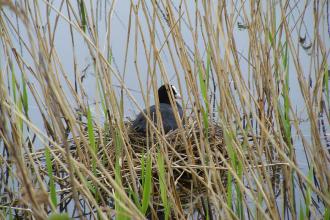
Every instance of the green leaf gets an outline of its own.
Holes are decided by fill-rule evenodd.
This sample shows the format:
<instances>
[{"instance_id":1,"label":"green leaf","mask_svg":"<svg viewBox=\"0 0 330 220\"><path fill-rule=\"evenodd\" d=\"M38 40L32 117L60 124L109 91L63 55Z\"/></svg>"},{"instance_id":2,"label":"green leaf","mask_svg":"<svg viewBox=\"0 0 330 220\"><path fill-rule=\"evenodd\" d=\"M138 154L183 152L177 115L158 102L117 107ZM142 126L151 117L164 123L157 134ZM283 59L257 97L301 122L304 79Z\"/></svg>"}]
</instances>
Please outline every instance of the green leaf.
<instances>
[{"instance_id":1,"label":"green leaf","mask_svg":"<svg viewBox=\"0 0 330 220\"><path fill-rule=\"evenodd\" d=\"M86 32L87 22L86 16L85 5L84 0L78 0L78 3L81 17L81 21L82 25L81 25L84 32Z\"/></svg>"},{"instance_id":2,"label":"green leaf","mask_svg":"<svg viewBox=\"0 0 330 220\"><path fill-rule=\"evenodd\" d=\"M208 90L209 87L209 80L210 76L211 62L211 51L210 46L208 43L207 52L207 58L206 73L206 78L207 82L206 86Z\"/></svg>"},{"instance_id":3,"label":"green leaf","mask_svg":"<svg viewBox=\"0 0 330 220\"><path fill-rule=\"evenodd\" d=\"M236 158L232 143L232 138L226 129L225 131L224 129L224 137L225 143L227 147L227 151L230 159L231 164L233 169L235 169L236 163ZM227 184L227 202L228 206L232 208L232 193L233 195L232 188L232 176L231 172L228 171Z\"/></svg>"},{"instance_id":4,"label":"green leaf","mask_svg":"<svg viewBox=\"0 0 330 220\"><path fill-rule=\"evenodd\" d=\"M141 209L141 205L139 201L139 197L137 193L136 194L130 186L129 191L129 197L132 198L133 198L133 200L136 206L140 208L138 209Z\"/></svg>"},{"instance_id":5,"label":"green leaf","mask_svg":"<svg viewBox=\"0 0 330 220\"><path fill-rule=\"evenodd\" d=\"M307 184L306 198L305 203L306 207L304 208L306 208L305 215L307 218L310 214L310 210L311 198L312 190L310 184ZM310 181L308 182L312 182L313 176L313 167L310 167L309 171L308 172L307 179Z\"/></svg>"},{"instance_id":6,"label":"green leaf","mask_svg":"<svg viewBox=\"0 0 330 220\"><path fill-rule=\"evenodd\" d=\"M170 211L170 205L168 201L167 195L166 184L165 167L164 158L160 151L159 153L158 151L157 158L157 164L159 180L159 184L160 188L161 198L165 211L165 219L169 219Z\"/></svg>"},{"instance_id":7,"label":"green leaf","mask_svg":"<svg viewBox=\"0 0 330 220\"><path fill-rule=\"evenodd\" d=\"M145 160L146 154L145 156L144 152L142 152L141 163L141 176L144 177L145 175L145 171L146 173L145 168ZM142 185L144 185L144 183L145 179L143 177L142 179Z\"/></svg>"},{"instance_id":8,"label":"green leaf","mask_svg":"<svg viewBox=\"0 0 330 220\"><path fill-rule=\"evenodd\" d=\"M51 214L48 218L48 220L70 220L70 218L68 214L66 213L55 213Z\"/></svg>"},{"instance_id":9,"label":"green leaf","mask_svg":"<svg viewBox=\"0 0 330 220\"><path fill-rule=\"evenodd\" d=\"M145 215L148 208L150 200L152 187L152 162L151 157L148 153L146 167L144 178L143 191L142 203L141 210L141 212Z\"/></svg>"},{"instance_id":10,"label":"green leaf","mask_svg":"<svg viewBox=\"0 0 330 220\"><path fill-rule=\"evenodd\" d=\"M121 165L122 144L122 140L117 130L115 132L115 141L114 139L115 145L115 153L116 157L115 166L115 179L116 183L120 186L122 186ZM125 213L123 208L121 204L124 200L121 196L121 194L117 191L115 191L115 210L117 214L116 217L116 219L122 220L123 219L127 219L127 215Z\"/></svg>"},{"instance_id":11,"label":"green leaf","mask_svg":"<svg viewBox=\"0 0 330 220\"><path fill-rule=\"evenodd\" d=\"M268 38L273 48L275 46L274 43L274 39L272 34L271 31L268 31Z\"/></svg>"},{"instance_id":12,"label":"green leaf","mask_svg":"<svg viewBox=\"0 0 330 220\"><path fill-rule=\"evenodd\" d=\"M20 131L22 136L23 136L23 119L20 117L17 118ZM20 100L19 99L17 103L19 112L22 112L23 104L22 106L22 101Z\"/></svg>"},{"instance_id":13,"label":"green leaf","mask_svg":"<svg viewBox=\"0 0 330 220\"><path fill-rule=\"evenodd\" d=\"M52 162L51 157L50 150L47 146L45 149L45 153L46 165L49 179L49 183L50 193L51 201L54 207L58 206L57 205L57 201L56 190L53 173Z\"/></svg>"},{"instance_id":14,"label":"green leaf","mask_svg":"<svg viewBox=\"0 0 330 220\"><path fill-rule=\"evenodd\" d=\"M89 107L88 109L87 116L87 120L88 136L91 149L96 156L98 151L97 148L95 141L94 131L92 117L91 112ZM96 168L96 159L94 158L92 158L92 171L95 176L97 175Z\"/></svg>"},{"instance_id":15,"label":"green leaf","mask_svg":"<svg viewBox=\"0 0 330 220\"><path fill-rule=\"evenodd\" d=\"M11 71L12 81L11 80L12 84L12 88L14 100L15 104L17 100L17 90L16 92L17 87L16 86L17 82L14 69L12 62L10 61L9 63Z\"/></svg>"},{"instance_id":16,"label":"green leaf","mask_svg":"<svg viewBox=\"0 0 330 220\"><path fill-rule=\"evenodd\" d=\"M304 213L304 211L300 200L299 216L299 219L302 220L306 219L305 218Z\"/></svg>"},{"instance_id":17,"label":"green leaf","mask_svg":"<svg viewBox=\"0 0 330 220\"><path fill-rule=\"evenodd\" d=\"M23 90L22 99L24 110L26 116L28 117L28 109L29 111L28 105L28 101L27 88L26 83L23 77L23 74L22 76L22 80Z\"/></svg>"},{"instance_id":18,"label":"green leaf","mask_svg":"<svg viewBox=\"0 0 330 220\"><path fill-rule=\"evenodd\" d=\"M243 198L242 193L238 184L234 184L236 185L236 203L236 212L237 216L240 216L240 219L244 219L243 201ZM242 181L243 175L243 165L241 161L239 160L235 160L237 161L236 168L237 174ZM237 159L237 156L236 157Z\"/></svg>"},{"instance_id":19,"label":"green leaf","mask_svg":"<svg viewBox=\"0 0 330 220\"><path fill-rule=\"evenodd\" d=\"M209 124L208 125L209 108L209 104L207 94L207 86L205 82L205 80L203 76L203 73L201 64L199 64L199 72L198 70L199 75L199 79L202 96L205 105L205 109L202 105L201 113L202 112L203 121L204 127L204 135L206 136L206 140L208 140L208 137L207 139Z\"/></svg>"},{"instance_id":20,"label":"green leaf","mask_svg":"<svg viewBox=\"0 0 330 220\"><path fill-rule=\"evenodd\" d=\"M330 220L330 210L328 206L327 208L325 208L324 214L324 218L322 219L329 220Z\"/></svg>"},{"instance_id":21,"label":"green leaf","mask_svg":"<svg viewBox=\"0 0 330 220\"><path fill-rule=\"evenodd\" d=\"M199 66L199 70L198 72L199 76L199 80L201 89L202 97L204 101L205 104L208 105L207 92L207 86L205 80L203 76L203 73L202 68L200 63ZM208 107L207 105L206 107Z\"/></svg>"}]
</instances>

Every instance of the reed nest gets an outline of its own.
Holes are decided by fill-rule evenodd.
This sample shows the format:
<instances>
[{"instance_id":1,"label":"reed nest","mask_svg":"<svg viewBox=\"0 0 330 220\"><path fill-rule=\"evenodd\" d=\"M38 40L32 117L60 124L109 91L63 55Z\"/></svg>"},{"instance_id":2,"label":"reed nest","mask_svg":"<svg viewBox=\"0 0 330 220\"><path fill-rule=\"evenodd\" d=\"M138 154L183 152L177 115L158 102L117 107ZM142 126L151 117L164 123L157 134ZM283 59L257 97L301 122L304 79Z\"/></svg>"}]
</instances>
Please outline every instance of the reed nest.
<instances>
[{"instance_id":1,"label":"reed nest","mask_svg":"<svg viewBox=\"0 0 330 220\"><path fill-rule=\"evenodd\" d=\"M189 204L199 199L209 190L213 188L215 184L221 184L224 189L226 188L227 174L227 169L225 163L230 163L228 153L225 145L223 131L220 125L211 122L207 132L194 123L187 123L184 128L172 131L161 137L154 134L146 137L130 129L131 122L127 122L124 126L127 132L123 132L128 136L120 138L121 142L119 152L118 149L118 140L115 140L115 129L108 125L100 132L95 129L95 136L96 144L100 146L103 141L103 147L98 147L97 156L107 170L109 175L115 179L115 166L116 160L119 160L121 175L121 184L127 192L132 189L137 189L142 193L143 171L146 158L150 155L152 162L152 180L153 188L152 203L155 205L161 205L159 170L157 164L157 155L162 154L164 158L167 185L170 182L172 192L180 201L182 205ZM57 160L53 159L53 171L55 176L55 180L62 189L60 193L70 193L70 179L66 170L64 169L67 159L64 150L54 150L51 152L56 156ZM73 158L81 163L92 171L92 158L90 152L91 148L86 148L87 145L82 143L89 137L86 131L85 138L69 139L70 151ZM40 150L30 155L31 156L40 172L47 176L47 171L45 163L45 155L44 150ZM101 182L111 191L114 189L103 172L97 169L97 178ZM216 172L216 183L213 182L212 172ZM109 198L102 198L105 200L111 198L104 193L103 195ZM91 180L91 176L86 176L87 180Z\"/></svg>"},{"instance_id":2,"label":"reed nest","mask_svg":"<svg viewBox=\"0 0 330 220\"><path fill-rule=\"evenodd\" d=\"M165 135L163 139L157 137L153 134L153 138L142 136L132 130L129 130L128 135L133 154L134 162L138 166L142 157L146 155L146 151L152 154L159 152L166 154L167 172L169 177L173 178L172 181L175 186L176 192L182 203L189 202L192 196L197 198L207 190L207 182L206 178L213 164L217 172L221 177L222 183L226 184L226 171L223 159L228 160L228 155L225 146L223 136L223 131L220 126L214 123L211 125L206 133L205 130L201 129L194 123L189 123L182 129L177 129ZM158 172L157 167L153 167L153 172L154 180L155 198L157 201L159 191L158 186ZM211 161L214 162L211 166Z\"/></svg>"},{"instance_id":3,"label":"reed nest","mask_svg":"<svg viewBox=\"0 0 330 220\"><path fill-rule=\"evenodd\" d=\"M221 127L214 123L209 127L208 132L202 130L194 123L188 123L181 129L177 129L161 136L156 134L147 134L147 137L136 132L130 128L131 123L127 122L125 125L127 132L127 138L124 139L126 148L122 150L120 160L122 180L123 186L127 189L134 188L134 183L139 189L143 178L143 174L142 161L146 161L147 156L151 156L152 161L153 191L153 204L160 204L160 198L159 179L157 163L157 155L160 153L165 155L165 166L168 180L176 191L174 192L183 204L191 202L191 198L197 198L207 190L207 184L206 175L209 171L211 166L206 164L210 161L216 161L214 165L222 177L223 185L226 181L226 174L222 158L229 159L224 144L223 133ZM110 157L111 162L106 165L111 176L115 176L113 163L118 155L116 149L112 132L111 126L106 126L105 133L105 139L107 153ZM98 156L102 156L101 151Z\"/></svg>"}]
</instances>

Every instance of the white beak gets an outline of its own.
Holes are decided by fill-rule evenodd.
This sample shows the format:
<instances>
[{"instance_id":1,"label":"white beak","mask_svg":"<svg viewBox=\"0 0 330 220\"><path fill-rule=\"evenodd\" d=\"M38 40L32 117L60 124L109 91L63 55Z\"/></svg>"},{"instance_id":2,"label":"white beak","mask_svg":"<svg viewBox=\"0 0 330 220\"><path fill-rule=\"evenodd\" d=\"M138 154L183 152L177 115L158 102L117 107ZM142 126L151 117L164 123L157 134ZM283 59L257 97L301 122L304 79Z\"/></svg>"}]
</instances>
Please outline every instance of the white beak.
<instances>
[{"instance_id":1,"label":"white beak","mask_svg":"<svg viewBox=\"0 0 330 220\"><path fill-rule=\"evenodd\" d=\"M182 98L178 92L175 96L176 99L182 99Z\"/></svg>"}]
</instances>

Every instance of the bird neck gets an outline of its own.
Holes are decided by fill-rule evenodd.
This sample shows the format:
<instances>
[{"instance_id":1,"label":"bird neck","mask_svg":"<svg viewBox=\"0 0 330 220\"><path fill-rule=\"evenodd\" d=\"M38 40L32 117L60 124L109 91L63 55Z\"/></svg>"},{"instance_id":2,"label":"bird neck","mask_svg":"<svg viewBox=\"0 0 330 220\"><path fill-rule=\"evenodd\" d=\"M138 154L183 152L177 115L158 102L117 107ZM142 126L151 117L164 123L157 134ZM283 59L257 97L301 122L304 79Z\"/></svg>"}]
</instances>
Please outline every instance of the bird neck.
<instances>
[{"instance_id":1,"label":"bird neck","mask_svg":"<svg viewBox=\"0 0 330 220\"><path fill-rule=\"evenodd\" d=\"M169 98L159 98L159 103L162 103L171 105L171 102ZM175 101L174 100L174 102L175 102Z\"/></svg>"}]
</instances>

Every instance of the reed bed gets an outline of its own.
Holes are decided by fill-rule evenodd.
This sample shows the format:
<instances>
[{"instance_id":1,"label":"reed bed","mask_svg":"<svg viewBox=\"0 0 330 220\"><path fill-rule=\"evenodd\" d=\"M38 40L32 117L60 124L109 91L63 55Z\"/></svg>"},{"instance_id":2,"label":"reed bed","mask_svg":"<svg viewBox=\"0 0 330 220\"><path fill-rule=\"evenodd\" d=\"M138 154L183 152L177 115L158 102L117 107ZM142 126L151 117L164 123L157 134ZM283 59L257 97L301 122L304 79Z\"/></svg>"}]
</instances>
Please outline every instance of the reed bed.
<instances>
[{"instance_id":1,"label":"reed bed","mask_svg":"<svg viewBox=\"0 0 330 220\"><path fill-rule=\"evenodd\" d=\"M57 219L243 219L330 219L329 105L329 6L327 1L185 1L83 1L0 1L0 218ZM184 122L178 129L165 134L155 125L151 124L147 137L134 133L128 116L134 117L131 111L139 112L157 101L157 88L164 83L176 84L183 96Z\"/></svg>"}]
</instances>

